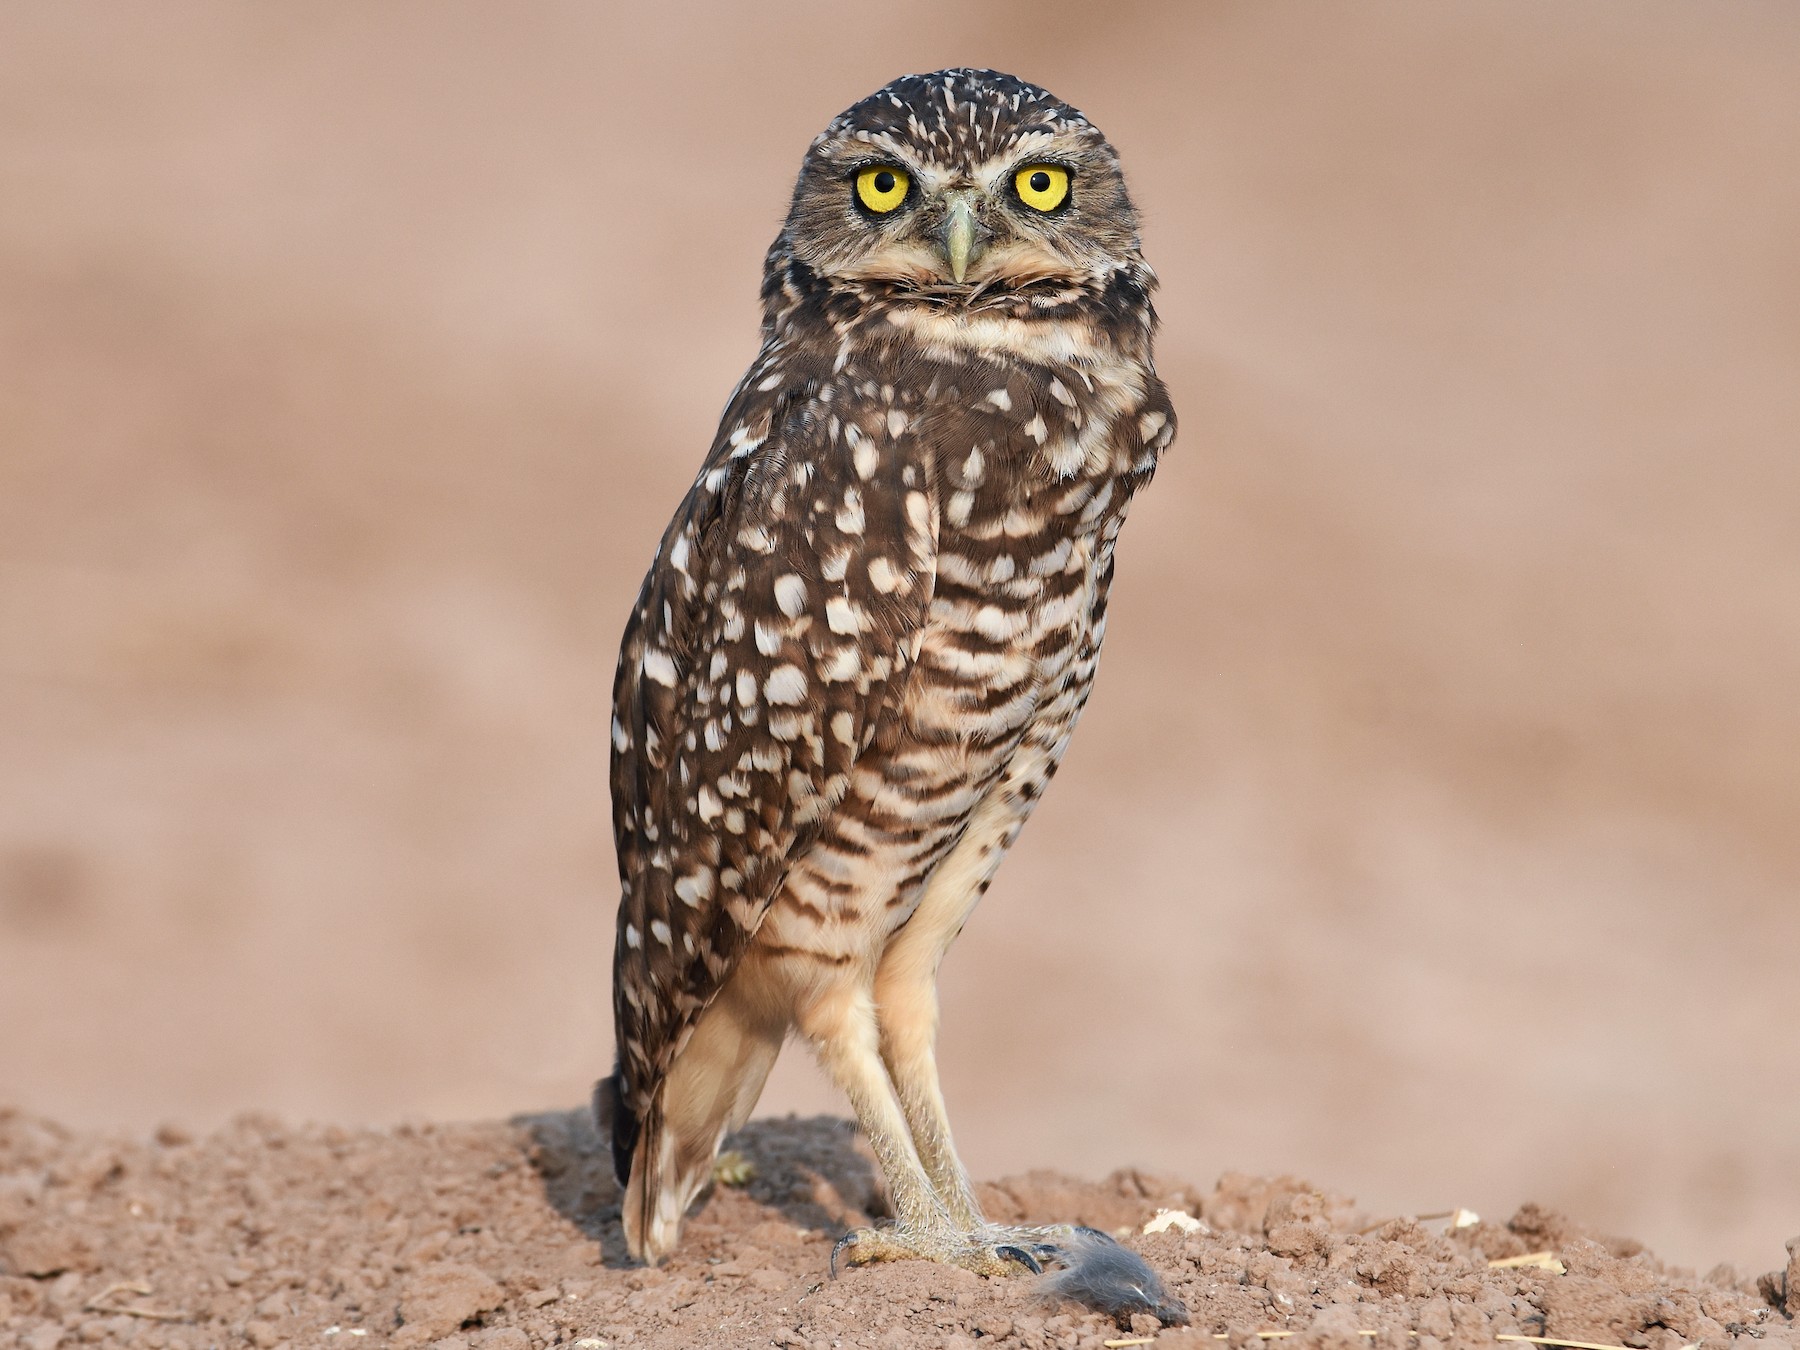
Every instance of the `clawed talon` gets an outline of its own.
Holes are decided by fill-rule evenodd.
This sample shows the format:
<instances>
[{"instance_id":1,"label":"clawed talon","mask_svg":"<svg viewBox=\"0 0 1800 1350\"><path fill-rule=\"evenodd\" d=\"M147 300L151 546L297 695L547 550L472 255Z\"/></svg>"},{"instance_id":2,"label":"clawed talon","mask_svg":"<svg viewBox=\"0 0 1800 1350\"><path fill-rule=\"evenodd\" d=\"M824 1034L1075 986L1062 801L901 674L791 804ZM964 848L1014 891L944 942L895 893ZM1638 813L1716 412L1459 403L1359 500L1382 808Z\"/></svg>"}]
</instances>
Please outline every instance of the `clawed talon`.
<instances>
[{"instance_id":1,"label":"clawed talon","mask_svg":"<svg viewBox=\"0 0 1800 1350\"><path fill-rule=\"evenodd\" d=\"M1095 1243L1116 1247L1117 1241L1109 1234L1087 1226L1077 1225L1066 1229L1068 1237L1061 1241L1035 1241L1030 1244L1031 1252L1041 1260L1067 1265L1073 1258L1070 1248Z\"/></svg>"},{"instance_id":2,"label":"clawed talon","mask_svg":"<svg viewBox=\"0 0 1800 1350\"><path fill-rule=\"evenodd\" d=\"M1032 1274L1043 1274L1043 1267L1039 1260L1029 1251L1021 1247L1008 1244L996 1247L993 1252L998 1256L1026 1267Z\"/></svg>"},{"instance_id":3,"label":"clawed talon","mask_svg":"<svg viewBox=\"0 0 1800 1350\"><path fill-rule=\"evenodd\" d=\"M1113 1316L1124 1327L1134 1313L1150 1313L1165 1325L1186 1325L1189 1315L1183 1303L1169 1295L1156 1273L1141 1256L1098 1229L1077 1225L1027 1226L983 1225L967 1236L894 1226L853 1230L834 1243L829 1262L830 1278L837 1279L840 1255L852 1266L891 1260L922 1259L954 1265L985 1276L1000 1276L1025 1271L1042 1276L1047 1261L1063 1267L1037 1287L1040 1298L1067 1298Z\"/></svg>"},{"instance_id":4,"label":"clawed talon","mask_svg":"<svg viewBox=\"0 0 1800 1350\"><path fill-rule=\"evenodd\" d=\"M1009 1247L1026 1249L1041 1262L1049 1262L1066 1265L1073 1259L1081 1247L1097 1243L1116 1247L1116 1240L1102 1231L1081 1225L993 1226L984 1229L983 1237L999 1251Z\"/></svg>"},{"instance_id":5,"label":"clawed talon","mask_svg":"<svg viewBox=\"0 0 1800 1350\"><path fill-rule=\"evenodd\" d=\"M851 1267L893 1260L929 1260L963 1268L984 1276L1004 1276L1023 1271L1041 1275L1045 1268L1040 1256L1056 1251L1025 1236L1016 1240L1010 1231L979 1229L974 1234L915 1232L896 1226L852 1230L834 1243L828 1266L830 1278L836 1280L840 1261Z\"/></svg>"},{"instance_id":6,"label":"clawed talon","mask_svg":"<svg viewBox=\"0 0 1800 1350\"><path fill-rule=\"evenodd\" d=\"M1023 1271L1042 1276L1048 1263L1070 1269L1091 1261L1095 1250L1123 1251L1109 1234L1081 1225L982 1225L968 1235L890 1226L850 1230L833 1245L828 1266L830 1279L838 1278L840 1261L851 1267L893 1260L922 1259L953 1265L986 1276L1003 1276Z\"/></svg>"},{"instance_id":7,"label":"clawed talon","mask_svg":"<svg viewBox=\"0 0 1800 1350\"><path fill-rule=\"evenodd\" d=\"M830 1255L828 1266L829 1278L834 1281L838 1276L837 1266L840 1255L846 1248L854 1245L858 1235L854 1230L841 1237L834 1245Z\"/></svg>"}]
</instances>

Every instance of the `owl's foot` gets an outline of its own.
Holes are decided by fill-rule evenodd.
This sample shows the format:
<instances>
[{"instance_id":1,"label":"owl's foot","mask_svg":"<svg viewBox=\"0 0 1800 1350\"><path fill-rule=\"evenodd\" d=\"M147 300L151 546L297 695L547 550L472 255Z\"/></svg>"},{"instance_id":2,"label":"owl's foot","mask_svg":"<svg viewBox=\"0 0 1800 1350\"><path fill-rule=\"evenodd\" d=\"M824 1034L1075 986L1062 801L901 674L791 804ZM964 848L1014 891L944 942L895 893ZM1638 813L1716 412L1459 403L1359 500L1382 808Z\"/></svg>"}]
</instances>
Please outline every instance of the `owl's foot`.
<instances>
[{"instance_id":1,"label":"owl's foot","mask_svg":"<svg viewBox=\"0 0 1800 1350\"><path fill-rule=\"evenodd\" d=\"M1070 1224L1036 1225L1006 1225L984 1224L978 1233L982 1240L991 1244L1013 1246L1029 1251L1042 1263L1068 1264L1077 1250L1094 1244L1117 1245L1109 1234L1087 1226Z\"/></svg>"},{"instance_id":2,"label":"owl's foot","mask_svg":"<svg viewBox=\"0 0 1800 1350\"><path fill-rule=\"evenodd\" d=\"M1047 1262L1062 1267L1039 1284L1038 1295L1051 1301L1064 1297L1113 1316L1124 1327L1133 1314L1149 1313L1166 1325L1187 1325L1190 1316L1183 1302L1168 1293L1159 1277L1142 1257L1099 1230L1077 1225L1005 1226L984 1224L968 1237L919 1234L897 1227L857 1229L840 1239L831 1253L830 1274L835 1280L840 1257L851 1267L891 1260L922 1259L958 1266L984 1276L1014 1275L1023 1271L1041 1275Z\"/></svg>"},{"instance_id":3,"label":"owl's foot","mask_svg":"<svg viewBox=\"0 0 1800 1350\"><path fill-rule=\"evenodd\" d=\"M984 1276L1003 1276L1027 1272L1039 1275L1044 1268L1036 1249L1038 1244L1012 1242L999 1235L1001 1230L981 1230L970 1236L911 1233L899 1227L862 1228L849 1232L835 1245L830 1262L831 1277L836 1277L839 1260L852 1267L894 1260L928 1260L959 1267Z\"/></svg>"}]
</instances>

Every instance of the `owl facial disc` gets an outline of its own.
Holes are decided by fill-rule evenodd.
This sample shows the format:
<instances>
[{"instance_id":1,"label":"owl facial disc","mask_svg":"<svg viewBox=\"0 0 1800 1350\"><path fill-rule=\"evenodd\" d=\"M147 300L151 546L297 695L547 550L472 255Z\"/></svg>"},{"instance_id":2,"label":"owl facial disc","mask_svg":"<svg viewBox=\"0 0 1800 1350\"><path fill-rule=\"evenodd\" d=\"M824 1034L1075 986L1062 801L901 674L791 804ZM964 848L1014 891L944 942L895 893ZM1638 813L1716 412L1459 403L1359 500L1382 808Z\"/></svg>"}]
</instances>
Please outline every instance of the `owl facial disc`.
<instances>
[{"instance_id":1,"label":"owl facial disc","mask_svg":"<svg viewBox=\"0 0 1800 1350\"><path fill-rule=\"evenodd\" d=\"M1104 290L1114 275L1148 273L1141 256L1133 208L1112 146L1080 112L1037 86L999 72L959 68L897 79L839 115L814 141L802 165L788 217L773 250L828 287L939 309L960 304L991 307L1014 297L1030 312L1031 298L1069 289Z\"/></svg>"}]
</instances>

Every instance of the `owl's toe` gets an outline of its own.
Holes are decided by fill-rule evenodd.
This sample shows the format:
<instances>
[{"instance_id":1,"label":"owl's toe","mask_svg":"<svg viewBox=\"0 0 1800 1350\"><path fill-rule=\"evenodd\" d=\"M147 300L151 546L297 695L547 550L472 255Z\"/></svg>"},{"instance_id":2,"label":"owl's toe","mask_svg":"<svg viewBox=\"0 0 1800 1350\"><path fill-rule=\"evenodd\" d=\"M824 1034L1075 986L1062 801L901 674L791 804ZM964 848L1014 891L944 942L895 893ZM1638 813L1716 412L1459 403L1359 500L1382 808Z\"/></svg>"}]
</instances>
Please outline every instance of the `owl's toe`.
<instances>
[{"instance_id":1,"label":"owl's toe","mask_svg":"<svg viewBox=\"0 0 1800 1350\"><path fill-rule=\"evenodd\" d=\"M1083 1225L1065 1224L1043 1225L990 1225L983 1227L981 1236L991 1245L1009 1245L1029 1252L1041 1263L1066 1264L1071 1258L1072 1250L1094 1244L1114 1244L1114 1239L1102 1231Z\"/></svg>"},{"instance_id":2,"label":"owl's toe","mask_svg":"<svg viewBox=\"0 0 1800 1350\"><path fill-rule=\"evenodd\" d=\"M1043 1270L1042 1264L1032 1250L1017 1245L1005 1244L991 1248L993 1254L1003 1260L1015 1263L1025 1268L1034 1274L1041 1274Z\"/></svg>"},{"instance_id":3,"label":"owl's toe","mask_svg":"<svg viewBox=\"0 0 1800 1350\"><path fill-rule=\"evenodd\" d=\"M865 1228L850 1231L834 1245L830 1261L830 1275L836 1279L839 1262L852 1267L897 1260L928 1260L962 1268L984 1276L1006 1276L1026 1272L1041 1275L1043 1267L1031 1244L994 1240L985 1233L971 1237L952 1234L915 1233L897 1227Z\"/></svg>"}]
</instances>

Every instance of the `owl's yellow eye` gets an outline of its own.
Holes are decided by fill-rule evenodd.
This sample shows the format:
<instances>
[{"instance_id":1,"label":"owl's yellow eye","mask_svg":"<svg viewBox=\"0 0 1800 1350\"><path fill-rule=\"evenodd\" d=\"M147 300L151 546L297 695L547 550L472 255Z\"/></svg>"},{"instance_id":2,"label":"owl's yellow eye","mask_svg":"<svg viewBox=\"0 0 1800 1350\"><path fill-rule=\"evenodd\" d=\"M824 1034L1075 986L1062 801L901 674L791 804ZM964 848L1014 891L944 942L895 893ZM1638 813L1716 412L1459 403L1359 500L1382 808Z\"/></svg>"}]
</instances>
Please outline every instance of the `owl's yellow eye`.
<instances>
[{"instance_id":1,"label":"owl's yellow eye","mask_svg":"<svg viewBox=\"0 0 1800 1350\"><path fill-rule=\"evenodd\" d=\"M858 171L855 182L858 199L865 208L878 214L887 214L900 206L907 196L911 177L902 169L885 166L874 166Z\"/></svg>"},{"instance_id":2,"label":"owl's yellow eye","mask_svg":"<svg viewBox=\"0 0 1800 1350\"><path fill-rule=\"evenodd\" d=\"M1027 205L1041 212L1053 211L1064 203L1069 193L1069 173L1065 168L1047 163L1022 167L1015 176L1015 188L1021 200Z\"/></svg>"}]
</instances>

